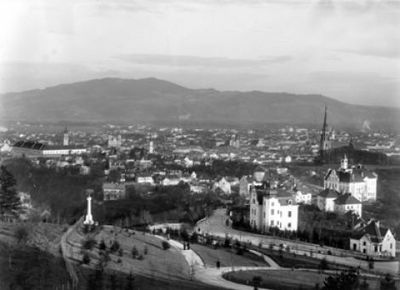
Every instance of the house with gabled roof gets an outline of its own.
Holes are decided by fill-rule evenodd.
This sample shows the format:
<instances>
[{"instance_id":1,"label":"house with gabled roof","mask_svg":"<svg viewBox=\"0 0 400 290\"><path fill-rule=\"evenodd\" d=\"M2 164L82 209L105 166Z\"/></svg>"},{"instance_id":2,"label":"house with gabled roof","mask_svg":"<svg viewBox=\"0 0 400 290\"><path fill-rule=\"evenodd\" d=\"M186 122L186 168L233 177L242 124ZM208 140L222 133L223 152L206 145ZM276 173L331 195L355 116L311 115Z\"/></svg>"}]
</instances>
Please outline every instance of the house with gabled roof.
<instances>
[{"instance_id":1,"label":"house with gabled roof","mask_svg":"<svg viewBox=\"0 0 400 290\"><path fill-rule=\"evenodd\" d=\"M362 215L362 205L360 201L354 197L349 193L348 193L340 195L338 198L337 197L334 201L334 211L339 214L344 214L347 212L351 211L358 215L360 218Z\"/></svg>"},{"instance_id":2,"label":"house with gabled roof","mask_svg":"<svg viewBox=\"0 0 400 290\"><path fill-rule=\"evenodd\" d=\"M396 253L396 241L390 229L385 227L381 226L379 221L371 219L368 224L356 230L350 239L350 249L354 251L358 251L369 256L382 256L395 257Z\"/></svg>"}]
</instances>

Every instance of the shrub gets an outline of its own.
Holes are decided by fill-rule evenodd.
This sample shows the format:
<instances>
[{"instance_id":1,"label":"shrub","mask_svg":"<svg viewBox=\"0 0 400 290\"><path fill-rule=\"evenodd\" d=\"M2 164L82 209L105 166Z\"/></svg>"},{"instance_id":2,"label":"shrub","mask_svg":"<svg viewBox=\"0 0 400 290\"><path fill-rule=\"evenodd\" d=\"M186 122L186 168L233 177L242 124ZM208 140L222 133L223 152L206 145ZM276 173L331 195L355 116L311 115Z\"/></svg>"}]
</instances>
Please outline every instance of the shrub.
<instances>
[{"instance_id":1,"label":"shrub","mask_svg":"<svg viewBox=\"0 0 400 290\"><path fill-rule=\"evenodd\" d=\"M99 245L99 249L102 250L106 250L107 248L107 247L104 240L101 240Z\"/></svg>"},{"instance_id":2,"label":"shrub","mask_svg":"<svg viewBox=\"0 0 400 290\"><path fill-rule=\"evenodd\" d=\"M133 246L132 250L131 251L132 257L135 258L137 257L139 253L136 247L137 246Z\"/></svg>"},{"instance_id":3,"label":"shrub","mask_svg":"<svg viewBox=\"0 0 400 290\"><path fill-rule=\"evenodd\" d=\"M90 258L88 254L88 253L85 252L82 259L82 263L85 264L89 264L90 262Z\"/></svg>"},{"instance_id":4,"label":"shrub","mask_svg":"<svg viewBox=\"0 0 400 290\"><path fill-rule=\"evenodd\" d=\"M29 233L28 229L24 226L18 226L20 227L16 228L15 233L14 233L18 243L22 243L20 242L26 243L29 237Z\"/></svg>"},{"instance_id":5,"label":"shrub","mask_svg":"<svg viewBox=\"0 0 400 290\"><path fill-rule=\"evenodd\" d=\"M243 248L239 247L238 247L236 251L236 254L239 255L243 255L244 251Z\"/></svg>"},{"instance_id":6,"label":"shrub","mask_svg":"<svg viewBox=\"0 0 400 290\"><path fill-rule=\"evenodd\" d=\"M166 241L162 241L162 247L165 251L166 250L170 248L170 244Z\"/></svg>"},{"instance_id":7,"label":"shrub","mask_svg":"<svg viewBox=\"0 0 400 290\"><path fill-rule=\"evenodd\" d=\"M230 246L230 239L226 237L224 241L224 247L229 248Z\"/></svg>"},{"instance_id":8,"label":"shrub","mask_svg":"<svg viewBox=\"0 0 400 290\"><path fill-rule=\"evenodd\" d=\"M120 245L118 241L116 240L114 240L110 248L111 253L112 252L115 252L120 249Z\"/></svg>"},{"instance_id":9,"label":"shrub","mask_svg":"<svg viewBox=\"0 0 400 290\"><path fill-rule=\"evenodd\" d=\"M88 250L92 250L94 246L95 246L97 242L93 238L89 238L83 241L83 245L82 245L84 249Z\"/></svg>"},{"instance_id":10,"label":"shrub","mask_svg":"<svg viewBox=\"0 0 400 290\"><path fill-rule=\"evenodd\" d=\"M320 265L319 266L321 270L325 270L328 269L328 263L326 259L327 258L323 258L320 262Z\"/></svg>"},{"instance_id":11,"label":"shrub","mask_svg":"<svg viewBox=\"0 0 400 290\"><path fill-rule=\"evenodd\" d=\"M144 258L142 254L141 254L136 258L139 260L143 260Z\"/></svg>"}]
</instances>

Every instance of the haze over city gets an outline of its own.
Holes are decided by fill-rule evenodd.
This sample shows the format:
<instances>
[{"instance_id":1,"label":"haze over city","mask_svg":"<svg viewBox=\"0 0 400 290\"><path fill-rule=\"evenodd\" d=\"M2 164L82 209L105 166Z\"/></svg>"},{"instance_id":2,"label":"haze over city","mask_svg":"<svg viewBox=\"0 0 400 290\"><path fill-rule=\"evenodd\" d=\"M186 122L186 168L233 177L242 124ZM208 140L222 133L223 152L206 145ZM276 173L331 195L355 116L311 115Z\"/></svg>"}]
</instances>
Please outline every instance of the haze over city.
<instances>
[{"instance_id":1,"label":"haze over city","mask_svg":"<svg viewBox=\"0 0 400 290\"><path fill-rule=\"evenodd\" d=\"M190 88L213 88L221 90L261 91L322 94L348 103L387 106L399 106L400 42L400 5L398 1L234 1L123 1L88 1L84 0L64 1L1 1L0 7L0 92L20 91L103 77L139 78L154 77L171 81Z\"/></svg>"}]
</instances>

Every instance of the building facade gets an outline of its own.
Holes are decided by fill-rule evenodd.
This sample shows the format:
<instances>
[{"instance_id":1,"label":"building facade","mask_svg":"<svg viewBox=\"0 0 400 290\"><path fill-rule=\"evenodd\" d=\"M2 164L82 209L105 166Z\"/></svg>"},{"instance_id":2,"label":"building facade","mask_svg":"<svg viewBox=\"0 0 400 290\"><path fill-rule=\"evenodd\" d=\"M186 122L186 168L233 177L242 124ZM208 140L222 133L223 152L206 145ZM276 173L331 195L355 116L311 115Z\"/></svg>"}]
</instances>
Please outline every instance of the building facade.
<instances>
[{"instance_id":1,"label":"building facade","mask_svg":"<svg viewBox=\"0 0 400 290\"><path fill-rule=\"evenodd\" d=\"M381 226L379 221L374 220L370 220L367 225L361 228L354 233L350 240L350 249L354 251L358 251L368 256L383 256L396 257L396 242L394 237L390 229Z\"/></svg>"},{"instance_id":2,"label":"building facade","mask_svg":"<svg viewBox=\"0 0 400 290\"><path fill-rule=\"evenodd\" d=\"M271 190L263 187L251 186L250 211L250 226L254 229L256 229L262 232L268 232L272 228L277 228L281 230L297 231L298 227L298 206L295 202L295 199L290 195L283 195L274 190Z\"/></svg>"},{"instance_id":3,"label":"building facade","mask_svg":"<svg viewBox=\"0 0 400 290\"><path fill-rule=\"evenodd\" d=\"M365 201L372 201L376 200L377 196L377 183L378 175L374 172L369 171L365 169L360 166L356 167L349 167L348 160L346 156L342 159L340 168L336 170L334 169L329 169L324 179L324 188L338 191L340 193L351 193L354 197L362 202Z\"/></svg>"}]
</instances>

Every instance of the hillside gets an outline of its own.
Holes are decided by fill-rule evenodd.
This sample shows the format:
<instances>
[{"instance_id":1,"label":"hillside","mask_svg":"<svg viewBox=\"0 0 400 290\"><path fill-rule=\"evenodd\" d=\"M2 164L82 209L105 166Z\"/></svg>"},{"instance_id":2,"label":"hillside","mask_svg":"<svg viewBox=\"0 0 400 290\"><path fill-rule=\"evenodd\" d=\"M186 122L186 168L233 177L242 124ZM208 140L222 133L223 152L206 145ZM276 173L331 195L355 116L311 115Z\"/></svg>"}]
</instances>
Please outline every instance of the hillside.
<instances>
[{"instance_id":1,"label":"hillside","mask_svg":"<svg viewBox=\"0 0 400 290\"><path fill-rule=\"evenodd\" d=\"M47 122L61 121L90 122L197 122L234 123L240 124L257 123L320 124L322 121L324 104L328 106L328 120L330 124L351 126L361 128L363 121L368 120L372 127L393 126L400 124L400 108L371 107L347 104L321 95L300 95L285 93L271 93L256 91L247 92L231 91L219 91L211 89L190 89L165 81L152 78L135 80L127 79L106 78L56 86L40 90L34 90L0 95L3 121L16 120Z\"/></svg>"}]
</instances>

